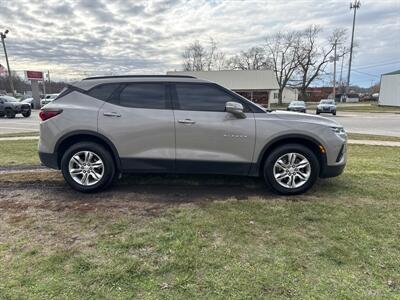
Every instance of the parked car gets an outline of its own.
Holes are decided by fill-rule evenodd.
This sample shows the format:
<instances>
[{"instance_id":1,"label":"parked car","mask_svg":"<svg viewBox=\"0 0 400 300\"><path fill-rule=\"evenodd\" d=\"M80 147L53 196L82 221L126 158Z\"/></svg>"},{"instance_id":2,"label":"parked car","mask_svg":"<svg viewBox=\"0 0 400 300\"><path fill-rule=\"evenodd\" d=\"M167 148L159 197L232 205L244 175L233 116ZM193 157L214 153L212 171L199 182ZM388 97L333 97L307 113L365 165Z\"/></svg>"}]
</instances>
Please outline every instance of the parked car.
<instances>
[{"instance_id":1,"label":"parked car","mask_svg":"<svg viewBox=\"0 0 400 300\"><path fill-rule=\"evenodd\" d=\"M358 94L348 94L347 93L345 102L348 103L352 103L359 102L360 100L360 98Z\"/></svg>"},{"instance_id":2,"label":"parked car","mask_svg":"<svg viewBox=\"0 0 400 300\"><path fill-rule=\"evenodd\" d=\"M287 109L289 111L301 112L306 113L306 105L304 101L291 101Z\"/></svg>"},{"instance_id":3,"label":"parked car","mask_svg":"<svg viewBox=\"0 0 400 300\"><path fill-rule=\"evenodd\" d=\"M336 105L334 100L332 99L322 99L317 106L316 110L316 114L325 113L330 113L334 115L336 115Z\"/></svg>"},{"instance_id":4,"label":"parked car","mask_svg":"<svg viewBox=\"0 0 400 300\"><path fill-rule=\"evenodd\" d=\"M21 114L25 117L29 117L31 114L31 108L29 104L22 103L17 100L16 98L9 96L0 96L0 117L2 117L6 116L9 118L14 118L17 114Z\"/></svg>"},{"instance_id":5,"label":"parked car","mask_svg":"<svg viewBox=\"0 0 400 300\"><path fill-rule=\"evenodd\" d=\"M27 98L19 102L27 104L29 104L31 107L32 110L34 107L34 99L32 98Z\"/></svg>"},{"instance_id":6,"label":"parked car","mask_svg":"<svg viewBox=\"0 0 400 300\"><path fill-rule=\"evenodd\" d=\"M269 111L220 85L188 76L109 76L88 78L68 86L56 100L41 109L39 155L43 164L51 168L60 169L67 183L73 188L82 192L98 191L107 187L122 173L195 173L261 176L274 191L283 194L298 194L307 191L316 181L318 177L331 177L341 174L346 164L346 146L347 136L342 126L336 122L322 117L283 111Z\"/></svg>"},{"instance_id":7,"label":"parked car","mask_svg":"<svg viewBox=\"0 0 400 300\"><path fill-rule=\"evenodd\" d=\"M59 94L48 94L44 95L43 99L40 100L41 107L43 107L43 106L48 104L54 100Z\"/></svg>"}]
</instances>

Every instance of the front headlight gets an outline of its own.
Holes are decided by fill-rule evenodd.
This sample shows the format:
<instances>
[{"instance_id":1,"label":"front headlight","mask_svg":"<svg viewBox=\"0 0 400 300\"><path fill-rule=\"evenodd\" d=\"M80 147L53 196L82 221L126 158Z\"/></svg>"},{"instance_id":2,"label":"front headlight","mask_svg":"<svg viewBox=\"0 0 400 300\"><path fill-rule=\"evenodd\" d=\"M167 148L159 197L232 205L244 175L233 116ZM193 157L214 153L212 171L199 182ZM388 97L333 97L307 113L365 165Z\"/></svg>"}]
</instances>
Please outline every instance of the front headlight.
<instances>
[{"instance_id":1,"label":"front headlight","mask_svg":"<svg viewBox=\"0 0 400 300\"><path fill-rule=\"evenodd\" d=\"M331 127L331 128L333 131L334 132L338 135L343 137L344 135L344 137L347 136L347 135L343 127Z\"/></svg>"}]
</instances>

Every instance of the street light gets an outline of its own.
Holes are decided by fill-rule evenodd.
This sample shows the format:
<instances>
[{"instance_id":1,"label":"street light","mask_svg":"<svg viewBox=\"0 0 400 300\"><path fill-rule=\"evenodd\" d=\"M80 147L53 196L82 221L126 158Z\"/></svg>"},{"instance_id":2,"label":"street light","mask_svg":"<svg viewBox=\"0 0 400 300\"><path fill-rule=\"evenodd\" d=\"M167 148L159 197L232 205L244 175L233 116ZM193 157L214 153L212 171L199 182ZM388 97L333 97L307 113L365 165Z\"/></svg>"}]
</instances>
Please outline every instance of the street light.
<instances>
[{"instance_id":1,"label":"street light","mask_svg":"<svg viewBox=\"0 0 400 300\"><path fill-rule=\"evenodd\" d=\"M0 32L1 39L4 51L6 61L8 72L9 82L12 93L15 97L15 95L14 87L12 79L11 70L9 64L8 57L6 49L5 42L4 40L9 32L9 31L7 28L4 32Z\"/></svg>"}]
</instances>

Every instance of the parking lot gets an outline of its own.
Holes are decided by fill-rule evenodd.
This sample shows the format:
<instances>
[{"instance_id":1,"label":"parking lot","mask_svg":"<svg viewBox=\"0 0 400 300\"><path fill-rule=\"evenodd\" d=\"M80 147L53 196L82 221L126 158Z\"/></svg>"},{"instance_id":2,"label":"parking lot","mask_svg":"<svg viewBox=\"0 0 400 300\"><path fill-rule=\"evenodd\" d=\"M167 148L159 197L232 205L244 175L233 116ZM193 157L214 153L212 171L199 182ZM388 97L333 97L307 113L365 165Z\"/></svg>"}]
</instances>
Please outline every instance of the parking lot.
<instances>
[{"instance_id":1,"label":"parking lot","mask_svg":"<svg viewBox=\"0 0 400 300\"><path fill-rule=\"evenodd\" d=\"M334 116L327 114L322 115L322 116L335 119L338 122L343 125L348 132L381 135L396 136L400 136L400 114L390 113L380 113L358 112L338 112L337 116ZM0 119L0 133L26 132L39 131L39 124L38 111L33 111L31 117L25 118L19 116L14 119L10 119L4 118Z\"/></svg>"}]
</instances>

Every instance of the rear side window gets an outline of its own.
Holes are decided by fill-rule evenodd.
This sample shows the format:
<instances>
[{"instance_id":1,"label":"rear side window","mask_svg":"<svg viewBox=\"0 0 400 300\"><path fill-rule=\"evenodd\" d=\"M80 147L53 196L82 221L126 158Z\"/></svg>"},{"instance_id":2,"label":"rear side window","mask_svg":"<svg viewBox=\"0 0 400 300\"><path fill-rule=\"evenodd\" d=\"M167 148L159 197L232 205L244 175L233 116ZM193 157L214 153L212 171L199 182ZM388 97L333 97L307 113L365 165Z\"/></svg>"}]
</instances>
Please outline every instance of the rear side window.
<instances>
[{"instance_id":1,"label":"rear side window","mask_svg":"<svg viewBox=\"0 0 400 300\"><path fill-rule=\"evenodd\" d=\"M121 92L119 98L119 105L123 106L135 108L160 109L167 109L167 100L166 93L167 85L160 83L132 83L126 85Z\"/></svg>"},{"instance_id":2,"label":"rear side window","mask_svg":"<svg viewBox=\"0 0 400 300\"><path fill-rule=\"evenodd\" d=\"M91 89L88 93L88 95L101 100L106 101L109 99L112 94L116 89L119 85L119 83L114 83L112 84L105 84L97 86Z\"/></svg>"},{"instance_id":3,"label":"rear side window","mask_svg":"<svg viewBox=\"0 0 400 300\"><path fill-rule=\"evenodd\" d=\"M206 84L182 84L176 83L176 89L179 105L179 109L183 110L206 111L212 111L221 112L225 111L226 102L234 100L232 96L214 86Z\"/></svg>"}]
</instances>

